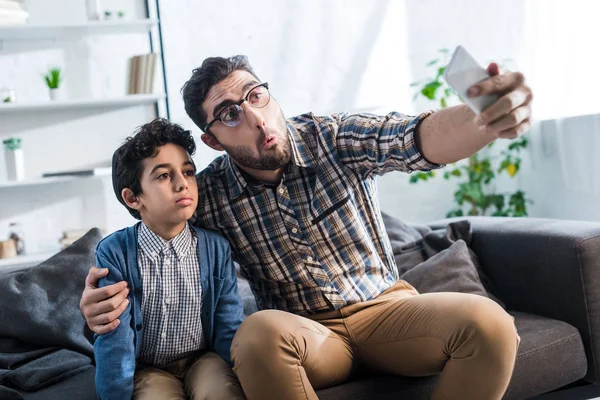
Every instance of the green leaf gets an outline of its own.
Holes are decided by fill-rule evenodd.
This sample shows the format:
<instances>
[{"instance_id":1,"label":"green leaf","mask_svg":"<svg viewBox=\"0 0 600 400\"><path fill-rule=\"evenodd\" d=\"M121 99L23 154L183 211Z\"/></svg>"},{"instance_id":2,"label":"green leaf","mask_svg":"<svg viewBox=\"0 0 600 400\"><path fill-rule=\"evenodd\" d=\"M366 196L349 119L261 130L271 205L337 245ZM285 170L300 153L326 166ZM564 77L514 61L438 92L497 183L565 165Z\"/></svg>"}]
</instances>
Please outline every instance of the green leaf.
<instances>
[{"instance_id":1,"label":"green leaf","mask_svg":"<svg viewBox=\"0 0 600 400\"><path fill-rule=\"evenodd\" d=\"M438 79L442 77L446 68L445 67L442 67L438 68L437 76L436 79Z\"/></svg>"},{"instance_id":2,"label":"green leaf","mask_svg":"<svg viewBox=\"0 0 600 400\"><path fill-rule=\"evenodd\" d=\"M445 108L447 107L447 103L445 98L442 97L440 100L440 102L441 108Z\"/></svg>"},{"instance_id":3,"label":"green leaf","mask_svg":"<svg viewBox=\"0 0 600 400\"><path fill-rule=\"evenodd\" d=\"M434 100L435 98L436 93L437 89L441 86L441 82L437 81L432 81L422 88L421 93L424 96L430 100Z\"/></svg>"},{"instance_id":4,"label":"green leaf","mask_svg":"<svg viewBox=\"0 0 600 400\"><path fill-rule=\"evenodd\" d=\"M21 148L21 139L19 138L10 138L3 140L3 145L5 150L10 151L12 151L17 150Z\"/></svg>"},{"instance_id":5,"label":"green leaf","mask_svg":"<svg viewBox=\"0 0 600 400\"><path fill-rule=\"evenodd\" d=\"M463 210L461 209L456 209L447 213L446 217L449 218L456 217L460 217L464 216Z\"/></svg>"},{"instance_id":6,"label":"green leaf","mask_svg":"<svg viewBox=\"0 0 600 400\"><path fill-rule=\"evenodd\" d=\"M427 66L431 66L437 63L438 61L439 63L439 59L435 59L430 61L425 65Z\"/></svg>"},{"instance_id":7,"label":"green leaf","mask_svg":"<svg viewBox=\"0 0 600 400\"><path fill-rule=\"evenodd\" d=\"M411 82L410 87L415 87L421 84L421 81L417 81L412 83Z\"/></svg>"}]
</instances>

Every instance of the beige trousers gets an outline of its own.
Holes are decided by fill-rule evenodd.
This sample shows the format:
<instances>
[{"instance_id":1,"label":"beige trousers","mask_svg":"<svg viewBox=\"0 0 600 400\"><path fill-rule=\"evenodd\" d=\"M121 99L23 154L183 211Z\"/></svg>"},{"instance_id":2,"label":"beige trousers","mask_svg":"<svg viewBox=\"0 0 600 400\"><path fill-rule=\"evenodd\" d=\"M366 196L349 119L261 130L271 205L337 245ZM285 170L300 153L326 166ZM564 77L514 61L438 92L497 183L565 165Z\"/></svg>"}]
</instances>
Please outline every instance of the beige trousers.
<instances>
[{"instance_id":1,"label":"beige trousers","mask_svg":"<svg viewBox=\"0 0 600 400\"><path fill-rule=\"evenodd\" d=\"M500 399L507 388L514 366L519 340L513 318L491 299L476 295L457 293L418 294L414 288L404 281L400 281L375 299L309 318L274 310L261 311L251 315L243 322L234 338L231 350L234 369L249 400L295 399L318 399L315 390L340 384L350 378L359 366L383 373L417 377L441 373L440 380L432 395L432 399L481 400Z\"/></svg>"},{"instance_id":2,"label":"beige trousers","mask_svg":"<svg viewBox=\"0 0 600 400\"><path fill-rule=\"evenodd\" d=\"M196 400L240 400L245 398L238 381L231 368L220 356L213 352L206 352L199 355L190 356L161 367L149 366L140 366L134 376L134 400L183 400L187 399Z\"/></svg>"}]
</instances>

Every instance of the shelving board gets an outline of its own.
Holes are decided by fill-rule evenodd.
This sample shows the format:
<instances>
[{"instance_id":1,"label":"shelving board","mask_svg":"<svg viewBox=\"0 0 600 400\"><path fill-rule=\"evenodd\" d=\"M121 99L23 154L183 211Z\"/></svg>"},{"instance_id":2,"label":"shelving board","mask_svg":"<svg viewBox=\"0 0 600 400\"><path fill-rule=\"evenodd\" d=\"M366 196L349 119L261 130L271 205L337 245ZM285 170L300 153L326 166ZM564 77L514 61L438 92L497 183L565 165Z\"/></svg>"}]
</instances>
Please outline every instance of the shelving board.
<instances>
[{"instance_id":1,"label":"shelving board","mask_svg":"<svg viewBox=\"0 0 600 400\"><path fill-rule=\"evenodd\" d=\"M67 38L78 38L87 35L96 35L149 32L159 21L155 19L142 19L138 20L122 20L92 21L80 23L64 24L49 24L45 25L39 24L29 24L5 26L0 27L0 40L23 40Z\"/></svg>"},{"instance_id":2,"label":"shelving board","mask_svg":"<svg viewBox=\"0 0 600 400\"><path fill-rule=\"evenodd\" d=\"M60 100L36 102L10 103L0 103L0 114L10 114L23 112L42 111L78 110L87 109L110 108L123 108L141 105L147 105L155 103L165 98L165 94L135 94L114 98L88 99Z\"/></svg>"}]
</instances>

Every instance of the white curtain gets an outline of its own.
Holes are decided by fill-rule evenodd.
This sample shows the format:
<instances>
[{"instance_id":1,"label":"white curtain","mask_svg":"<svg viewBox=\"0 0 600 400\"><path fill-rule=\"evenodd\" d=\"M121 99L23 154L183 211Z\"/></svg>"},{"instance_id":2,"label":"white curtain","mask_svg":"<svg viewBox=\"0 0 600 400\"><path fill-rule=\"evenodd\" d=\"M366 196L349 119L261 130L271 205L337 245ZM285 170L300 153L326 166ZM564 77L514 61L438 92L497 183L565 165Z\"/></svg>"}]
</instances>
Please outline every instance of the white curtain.
<instances>
[{"instance_id":1,"label":"white curtain","mask_svg":"<svg viewBox=\"0 0 600 400\"><path fill-rule=\"evenodd\" d=\"M521 51L520 62L536 95L534 103L536 118L545 119L600 113L600 1L594 0L526 0L525 26Z\"/></svg>"}]
</instances>

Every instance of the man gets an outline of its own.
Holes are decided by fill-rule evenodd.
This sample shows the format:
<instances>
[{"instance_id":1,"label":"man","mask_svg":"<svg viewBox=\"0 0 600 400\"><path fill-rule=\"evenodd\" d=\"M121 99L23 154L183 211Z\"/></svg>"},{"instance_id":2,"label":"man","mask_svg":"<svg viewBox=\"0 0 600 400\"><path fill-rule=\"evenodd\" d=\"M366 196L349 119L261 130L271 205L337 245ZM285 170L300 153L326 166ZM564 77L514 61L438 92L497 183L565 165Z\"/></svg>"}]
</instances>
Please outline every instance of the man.
<instances>
[{"instance_id":1,"label":"man","mask_svg":"<svg viewBox=\"0 0 600 400\"><path fill-rule=\"evenodd\" d=\"M200 138L211 148L227 152L198 175L199 195L197 225L218 231L228 239L243 275L247 277L261 310L244 320L231 345L233 366L248 399L316 399L315 390L345 382L360 365L384 373L412 376L442 374L432 399L500 399L508 386L514 365L519 340L512 318L498 305L485 297L456 293L419 294L408 283L399 280L389 240L386 235L376 196L374 176L394 170L407 172L437 168L473 154L497 138L516 138L530 127L532 93L519 72L500 74L495 63L487 68L492 77L470 89L469 95L499 94L499 100L478 116L463 105L413 117L392 113L382 117L344 114L323 117L307 114L285 120L278 103L269 95L268 84L260 81L243 56L206 59L182 89L187 114L205 132ZM80 306L91 329L100 334L113 330L127 294L124 282L97 290L95 281L103 275L96 269L90 270Z\"/></svg>"}]
</instances>

